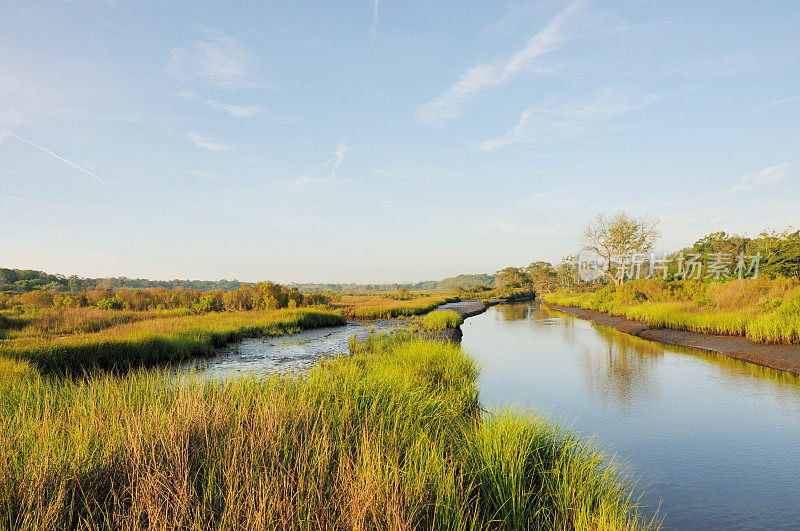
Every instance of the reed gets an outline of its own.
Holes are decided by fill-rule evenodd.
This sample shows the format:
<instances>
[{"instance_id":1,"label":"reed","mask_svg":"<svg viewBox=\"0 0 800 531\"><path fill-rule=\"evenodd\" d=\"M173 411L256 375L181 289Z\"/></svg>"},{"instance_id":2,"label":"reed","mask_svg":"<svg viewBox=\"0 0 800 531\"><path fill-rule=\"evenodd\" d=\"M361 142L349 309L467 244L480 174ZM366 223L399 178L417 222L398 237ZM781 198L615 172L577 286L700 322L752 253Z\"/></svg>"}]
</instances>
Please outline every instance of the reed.
<instances>
[{"instance_id":1,"label":"reed","mask_svg":"<svg viewBox=\"0 0 800 531\"><path fill-rule=\"evenodd\" d=\"M478 411L477 367L457 346L400 337L371 339L355 353L323 361L306 374L279 373L260 380L246 378L209 382L189 377L178 380L162 371L140 369L122 377L100 372L79 380L34 375L0 382L0 528L29 529L83 528L280 529L327 528L380 529L636 529L658 524L640 521L630 486L600 452L545 419L505 411L483 417Z\"/></svg>"}]
</instances>

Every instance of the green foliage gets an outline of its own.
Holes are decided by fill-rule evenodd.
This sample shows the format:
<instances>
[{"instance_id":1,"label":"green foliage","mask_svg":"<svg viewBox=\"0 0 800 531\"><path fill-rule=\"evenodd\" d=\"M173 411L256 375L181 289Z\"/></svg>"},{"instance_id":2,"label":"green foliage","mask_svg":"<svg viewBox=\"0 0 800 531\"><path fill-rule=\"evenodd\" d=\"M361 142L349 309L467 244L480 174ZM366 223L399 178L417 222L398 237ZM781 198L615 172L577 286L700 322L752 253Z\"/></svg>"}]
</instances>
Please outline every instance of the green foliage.
<instances>
[{"instance_id":1,"label":"green foliage","mask_svg":"<svg viewBox=\"0 0 800 531\"><path fill-rule=\"evenodd\" d=\"M97 302L97 307L100 309L121 309L122 305L116 298L112 297L108 298L104 298Z\"/></svg>"},{"instance_id":2,"label":"green foliage","mask_svg":"<svg viewBox=\"0 0 800 531\"><path fill-rule=\"evenodd\" d=\"M169 373L140 371L121 378L98 373L81 380L38 377L23 365L0 367L0 374L15 374L13 380L0 379L0 500L0 527L18 529L102 528L239 529L634 529L644 527L635 515L636 505L629 488L604 455L544 419L505 411L483 418L478 410L477 366L455 346L404 338L374 338L354 353L322 362L307 374L275 374L264 379L199 381L190 377L177 380Z\"/></svg>"},{"instance_id":3,"label":"green foliage","mask_svg":"<svg viewBox=\"0 0 800 531\"><path fill-rule=\"evenodd\" d=\"M448 310L435 310L422 317L422 321L423 327L429 330L439 330L451 328L456 328L462 324L464 320L460 314L454 311Z\"/></svg>"}]
</instances>

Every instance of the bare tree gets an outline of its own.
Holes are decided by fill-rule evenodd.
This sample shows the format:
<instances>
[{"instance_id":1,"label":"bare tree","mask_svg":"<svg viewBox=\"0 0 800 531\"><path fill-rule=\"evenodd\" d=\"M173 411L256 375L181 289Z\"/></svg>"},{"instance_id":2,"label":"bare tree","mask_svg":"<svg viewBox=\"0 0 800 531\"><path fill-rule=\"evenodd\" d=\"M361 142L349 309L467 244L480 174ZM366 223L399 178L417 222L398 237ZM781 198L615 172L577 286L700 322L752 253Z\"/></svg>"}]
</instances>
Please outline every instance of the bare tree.
<instances>
[{"instance_id":1,"label":"bare tree","mask_svg":"<svg viewBox=\"0 0 800 531\"><path fill-rule=\"evenodd\" d=\"M623 281L612 270L612 257L624 258L632 254L639 254L649 252L662 233L656 228L660 221L647 215L636 217L623 211L611 216L602 213L597 216L594 222L588 225L584 230L584 237L586 245L596 252L605 260L606 266L605 275L618 285Z\"/></svg>"}]
</instances>

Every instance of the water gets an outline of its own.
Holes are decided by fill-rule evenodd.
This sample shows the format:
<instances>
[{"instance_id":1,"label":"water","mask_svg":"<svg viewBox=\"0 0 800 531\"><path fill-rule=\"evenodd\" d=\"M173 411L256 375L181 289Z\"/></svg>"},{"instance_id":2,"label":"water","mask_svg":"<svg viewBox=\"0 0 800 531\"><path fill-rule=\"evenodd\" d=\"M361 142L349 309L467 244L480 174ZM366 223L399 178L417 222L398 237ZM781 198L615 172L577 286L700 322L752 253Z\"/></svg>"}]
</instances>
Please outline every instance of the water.
<instances>
[{"instance_id":1,"label":"water","mask_svg":"<svg viewBox=\"0 0 800 531\"><path fill-rule=\"evenodd\" d=\"M621 457L647 490L642 500L652 514L660 502L666 528L695 529L800 529L800 378L711 354L653 343L562 314L551 313L532 303L497 306L463 324L463 347L481 362L483 369L479 384L482 404L487 408L516 405L534 410L570 425Z\"/></svg>"},{"instance_id":2,"label":"water","mask_svg":"<svg viewBox=\"0 0 800 531\"><path fill-rule=\"evenodd\" d=\"M246 373L250 375L264 375L277 370L304 370L310 367L321 357L348 351L348 341L353 334L361 341L371 333L390 332L403 324L399 321L383 321L374 323L349 322L342 326L306 330L295 334L273 337L243 339L218 350L215 356L191 360L175 368L179 373L193 369L201 377L218 379L228 377L233 377Z\"/></svg>"}]
</instances>

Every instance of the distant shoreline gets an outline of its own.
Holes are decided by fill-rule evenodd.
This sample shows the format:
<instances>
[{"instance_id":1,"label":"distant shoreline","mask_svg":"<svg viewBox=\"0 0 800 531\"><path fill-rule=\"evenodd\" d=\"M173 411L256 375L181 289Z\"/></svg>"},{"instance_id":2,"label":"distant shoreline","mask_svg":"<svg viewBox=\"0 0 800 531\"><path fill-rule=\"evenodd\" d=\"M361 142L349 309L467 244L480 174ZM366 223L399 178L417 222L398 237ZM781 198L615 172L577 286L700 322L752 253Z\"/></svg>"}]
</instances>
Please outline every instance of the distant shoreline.
<instances>
[{"instance_id":1,"label":"distant shoreline","mask_svg":"<svg viewBox=\"0 0 800 531\"><path fill-rule=\"evenodd\" d=\"M724 355L734 359L800 375L800 345L761 344L740 336L718 335L652 327L645 323L627 320L626 318L607 314L596 310L545 303L551 309L632 335L648 340L684 347L700 349Z\"/></svg>"}]
</instances>

